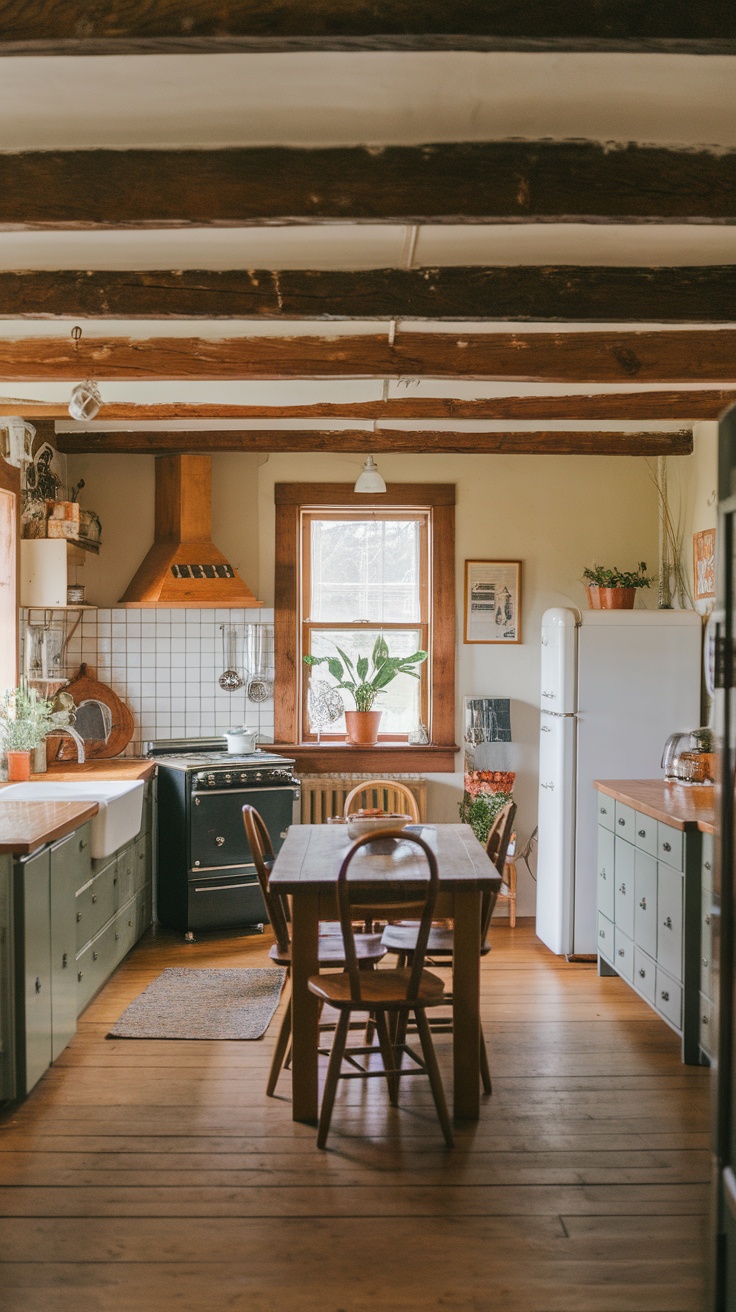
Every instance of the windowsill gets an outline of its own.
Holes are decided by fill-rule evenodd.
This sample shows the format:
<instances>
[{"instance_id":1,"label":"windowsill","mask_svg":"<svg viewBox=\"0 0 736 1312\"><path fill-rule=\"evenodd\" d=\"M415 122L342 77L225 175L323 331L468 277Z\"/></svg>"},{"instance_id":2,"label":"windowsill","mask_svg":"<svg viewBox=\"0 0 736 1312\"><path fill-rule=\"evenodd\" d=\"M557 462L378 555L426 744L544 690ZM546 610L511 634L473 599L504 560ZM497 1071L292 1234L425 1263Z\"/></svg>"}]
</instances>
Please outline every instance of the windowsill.
<instances>
[{"instance_id":1,"label":"windowsill","mask_svg":"<svg viewBox=\"0 0 736 1312\"><path fill-rule=\"evenodd\" d=\"M310 743L300 744L274 743L273 752L296 759L297 772L314 773L455 773L455 756L460 749L455 745L408 745L404 742L393 743L379 743L376 747L357 748L344 742L331 743Z\"/></svg>"}]
</instances>

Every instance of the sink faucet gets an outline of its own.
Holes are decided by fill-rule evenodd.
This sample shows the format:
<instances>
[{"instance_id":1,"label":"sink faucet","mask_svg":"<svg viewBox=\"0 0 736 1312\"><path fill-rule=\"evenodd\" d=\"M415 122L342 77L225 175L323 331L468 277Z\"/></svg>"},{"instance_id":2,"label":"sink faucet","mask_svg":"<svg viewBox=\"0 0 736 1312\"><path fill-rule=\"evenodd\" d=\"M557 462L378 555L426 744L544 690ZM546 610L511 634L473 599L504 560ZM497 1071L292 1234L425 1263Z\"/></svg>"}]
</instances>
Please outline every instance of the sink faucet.
<instances>
[{"instance_id":1,"label":"sink faucet","mask_svg":"<svg viewBox=\"0 0 736 1312\"><path fill-rule=\"evenodd\" d=\"M84 740L76 730L70 725L66 725L53 728L53 736L69 735L75 742L77 749L77 760L80 765L85 762L85 753Z\"/></svg>"}]
</instances>

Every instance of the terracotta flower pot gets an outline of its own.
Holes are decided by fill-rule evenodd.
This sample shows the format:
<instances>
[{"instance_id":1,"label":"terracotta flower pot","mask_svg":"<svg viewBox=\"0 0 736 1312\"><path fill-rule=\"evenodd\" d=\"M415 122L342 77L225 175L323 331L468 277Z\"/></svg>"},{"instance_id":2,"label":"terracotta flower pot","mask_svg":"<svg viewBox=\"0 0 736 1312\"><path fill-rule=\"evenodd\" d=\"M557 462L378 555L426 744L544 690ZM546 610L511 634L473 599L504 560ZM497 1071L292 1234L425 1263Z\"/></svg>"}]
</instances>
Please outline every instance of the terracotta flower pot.
<instances>
[{"instance_id":1,"label":"terracotta flower pot","mask_svg":"<svg viewBox=\"0 0 736 1312\"><path fill-rule=\"evenodd\" d=\"M31 768L31 755L30 751L25 750L7 750L8 782L23 782L30 780Z\"/></svg>"},{"instance_id":2,"label":"terracotta flower pot","mask_svg":"<svg viewBox=\"0 0 736 1312\"><path fill-rule=\"evenodd\" d=\"M634 608L636 592L635 588L614 587L609 588L592 585L587 585L587 590L590 608L597 610L630 609Z\"/></svg>"},{"instance_id":3,"label":"terracotta flower pot","mask_svg":"<svg viewBox=\"0 0 736 1312\"><path fill-rule=\"evenodd\" d=\"M373 746L377 744L382 711L345 711L345 717L347 732L347 742L352 745L359 746Z\"/></svg>"}]
</instances>

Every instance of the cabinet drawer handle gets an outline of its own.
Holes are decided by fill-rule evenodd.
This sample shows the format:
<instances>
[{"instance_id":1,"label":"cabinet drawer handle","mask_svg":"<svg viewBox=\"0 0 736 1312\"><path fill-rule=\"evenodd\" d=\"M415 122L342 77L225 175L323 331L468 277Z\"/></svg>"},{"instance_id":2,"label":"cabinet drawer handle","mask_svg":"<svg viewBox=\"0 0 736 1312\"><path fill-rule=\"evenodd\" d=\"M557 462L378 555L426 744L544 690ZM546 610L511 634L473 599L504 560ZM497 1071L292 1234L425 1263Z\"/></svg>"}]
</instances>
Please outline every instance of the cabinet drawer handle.
<instances>
[{"instance_id":1,"label":"cabinet drawer handle","mask_svg":"<svg viewBox=\"0 0 736 1312\"><path fill-rule=\"evenodd\" d=\"M621 826L625 826L626 822L624 818L619 818L617 823Z\"/></svg>"},{"instance_id":2,"label":"cabinet drawer handle","mask_svg":"<svg viewBox=\"0 0 736 1312\"><path fill-rule=\"evenodd\" d=\"M662 847L665 852L669 852L671 851L671 847L670 843L666 842L663 842Z\"/></svg>"},{"instance_id":3,"label":"cabinet drawer handle","mask_svg":"<svg viewBox=\"0 0 736 1312\"><path fill-rule=\"evenodd\" d=\"M644 896L640 901L639 905L642 910L646 910L647 908L646 898Z\"/></svg>"},{"instance_id":4,"label":"cabinet drawer handle","mask_svg":"<svg viewBox=\"0 0 736 1312\"><path fill-rule=\"evenodd\" d=\"M76 919L77 923L80 923L82 919L82 913L77 911L76 915Z\"/></svg>"},{"instance_id":5,"label":"cabinet drawer handle","mask_svg":"<svg viewBox=\"0 0 736 1312\"><path fill-rule=\"evenodd\" d=\"M709 960L706 958L702 958L702 966L706 968L707 968L709 964Z\"/></svg>"},{"instance_id":6,"label":"cabinet drawer handle","mask_svg":"<svg viewBox=\"0 0 736 1312\"><path fill-rule=\"evenodd\" d=\"M66 968L68 964L68 954L65 952L62 957L62 968Z\"/></svg>"},{"instance_id":7,"label":"cabinet drawer handle","mask_svg":"<svg viewBox=\"0 0 736 1312\"><path fill-rule=\"evenodd\" d=\"M701 1018L701 1022L704 1026L709 1024L709 1019L707 1015L703 1015Z\"/></svg>"},{"instance_id":8,"label":"cabinet drawer handle","mask_svg":"<svg viewBox=\"0 0 736 1312\"><path fill-rule=\"evenodd\" d=\"M600 873L600 877L605 881L607 877L605 868L602 868L599 873Z\"/></svg>"},{"instance_id":9,"label":"cabinet drawer handle","mask_svg":"<svg viewBox=\"0 0 736 1312\"><path fill-rule=\"evenodd\" d=\"M93 951L92 956L93 961L96 961L98 958L98 953L97 951Z\"/></svg>"},{"instance_id":10,"label":"cabinet drawer handle","mask_svg":"<svg viewBox=\"0 0 736 1312\"><path fill-rule=\"evenodd\" d=\"M626 887L625 883L622 883L619 887L619 892L625 895L626 891Z\"/></svg>"},{"instance_id":11,"label":"cabinet drawer handle","mask_svg":"<svg viewBox=\"0 0 736 1312\"><path fill-rule=\"evenodd\" d=\"M624 949L619 948L618 951L618 955L622 957L626 954L625 953Z\"/></svg>"},{"instance_id":12,"label":"cabinet drawer handle","mask_svg":"<svg viewBox=\"0 0 736 1312\"><path fill-rule=\"evenodd\" d=\"M643 837L647 836L646 835L646 830L642 829L641 829L639 830L638 831L638 836Z\"/></svg>"},{"instance_id":13,"label":"cabinet drawer handle","mask_svg":"<svg viewBox=\"0 0 736 1312\"><path fill-rule=\"evenodd\" d=\"M118 932L116 932L114 936L115 937L115 941L118 941L120 936Z\"/></svg>"},{"instance_id":14,"label":"cabinet drawer handle","mask_svg":"<svg viewBox=\"0 0 736 1312\"><path fill-rule=\"evenodd\" d=\"M663 991L662 990L661 995L662 1000L667 1001L669 1001L670 996L668 991Z\"/></svg>"},{"instance_id":15,"label":"cabinet drawer handle","mask_svg":"<svg viewBox=\"0 0 736 1312\"><path fill-rule=\"evenodd\" d=\"M97 900L97 896L98 895L94 894L91 896L91 900L92 904L96 904Z\"/></svg>"},{"instance_id":16,"label":"cabinet drawer handle","mask_svg":"<svg viewBox=\"0 0 736 1312\"><path fill-rule=\"evenodd\" d=\"M215 844L219 847L223 846L225 842L225 838L222 836L217 836L215 840Z\"/></svg>"},{"instance_id":17,"label":"cabinet drawer handle","mask_svg":"<svg viewBox=\"0 0 736 1312\"><path fill-rule=\"evenodd\" d=\"M78 972L78 980L80 983L83 978L83 973L80 969Z\"/></svg>"},{"instance_id":18,"label":"cabinet drawer handle","mask_svg":"<svg viewBox=\"0 0 736 1312\"><path fill-rule=\"evenodd\" d=\"M113 886L116 886L118 882L118 878L116 875L113 879Z\"/></svg>"},{"instance_id":19,"label":"cabinet drawer handle","mask_svg":"<svg viewBox=\"0 0 736 1312\"><path fill-rule=\"evenodd\" d=\"M605 930L601 929L600 931L599 929L599 937L604 938L605 938Z\"/></svg>"},{"instance_id":20,"label":"cabinet drawer handle","mask_svg":"<svg viewBox=\"0 0 736 1312\"><path fill-rule=\"evenodd\" d=\"M646 977L646 972L643 968L639 968L639 975L642 979Z\"/></svg>"},{"instance_id":21,"label":"cabinet drawer handle","mask_svg":"<svg viewBox=\"0 0 736 1312\"><path fill-rule=\"evenodd\" d=\"M671 917L669 915L664 922L663 920L663 927L667 928L671 930L673 928L672 923Z\"/></svg>"},{"instance_id":22,"label":"cabinet drawer handle","mask_svg":"<svg viewBox=\"0 0 736 1312\"><path fill-rule=\"evenodd\" d=\"M600 808L600 813L604 815L608 814L607 808L602 806Z\"/></svg>"},{"instance_id":23,"label":"cabinet drawer handle","mask_svg":"<svg viewBox=\"0 0 736 1312\"><path fill-rule=\"evenodd\" d=\"M40 977L36 977L35 984L35 991L38 995L42 990L42 985Z\"/></svg>"},{"instance_id":24,"label":"cabinet drawer handle","mask_svg":"<svg viewBox=\"0 0 736 1312\"><path fill-rule=\"evenodd\" d=\"M704 924L708 927L711 923L711 917L709 913L705 918Z\"/></svg>"},{"instance_id":25,"label":"cabinet drawer handle","mask_svg":"<svg viewBox=\"0 0 736 1312\"><path fill-rule=\"evenodd\" d=\"M711 870L711 863L706 861L704 864L704 868L709 871Z\"/></svg>"}]
</instances>

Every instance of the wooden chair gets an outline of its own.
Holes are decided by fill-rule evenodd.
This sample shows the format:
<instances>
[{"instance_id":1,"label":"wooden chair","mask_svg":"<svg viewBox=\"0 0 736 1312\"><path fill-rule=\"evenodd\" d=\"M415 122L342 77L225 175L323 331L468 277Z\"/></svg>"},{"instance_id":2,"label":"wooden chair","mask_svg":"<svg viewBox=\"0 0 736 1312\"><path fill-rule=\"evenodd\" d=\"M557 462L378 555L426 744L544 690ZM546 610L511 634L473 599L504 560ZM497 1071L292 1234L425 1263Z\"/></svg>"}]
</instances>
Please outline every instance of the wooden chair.
<instances>
[{"instance_id":1,"label":"wooden chair","mask_svg":"<svg viewBox=\"0 0 736 1312\"><path fill-rule=\"evenodd\" d=\"M368 1011L376 1024L384 1070L387 1083L391 1104L398 1104L398 1081L403 1076L423 1071L428 1075L438 1116L448 1148L453 1146L452 1129L426 1011L446 1001L442 979L424 969L425 955L437 893L439 880L436 857L422 837L397 830L381 836L415 844L426 856L428 875L421 900L413 895L389 898L387 904L420 913L411 967L368 972L361 971L352 921L353 910L347 871L359 850L373 840L369 834L354 843L343 860L337 880L337 899L345 949L346 969L338 974L321 974L310 976L309 990L340 1013L329 1061L320 1114L317 1146L323 1149L328 1136L338 1079L352 1077L353 1071L343 1075L342 1068L351 1013ZM421 1044L422 1059L403 1042L397 1043L389 1033L388 1016L395 1018L414 1016ZM402 1059L406 1052L417 1065L402 1069Z\"/></svg>"},{"instance_id":2,"label":"wooden chair","mask_svg":"<svg viewBox=\"0 0 736 1312\"><path fill-rule=\"evenodd\" d=\"M536 848L538 830L536 826L523 848L516 852L508 852L502 875L504 881L498 896L498 901L509 901L509 924L512 929L516 926L517 876L517 862L522 861L526 864L528 871L532 875L529 858Z\"/></svg>"},{"instance_id":3,"label":"wooden chair","mask_svg":"<svg viewBox=\"0 0 736 1312\"><path fill-rule=\"evenodd\" d=\"M356 799L360 800L364 798L369 806L371 805L371 796L374 792L380 800L379 804L382 809L399 812L399 808L403 806L405 814L410 814L413 823L420 823L420 816L417 801L410 789L398 780L384 779L370 779L359 784L349 793L344 802L343 815L347 820L351 812L360 808L352 805Z\"/></svg>"},{"instance_id":4,"label":"wooden chair","mask_svg":"<svg viewBox=\"0 0 736 1312\"><path fill-rule=\"evenodd\" d=\"M515 803L510 801L499 811L490 830L486 844L486 851L499 874L503 876L508 848L517 808ZM412 962L417 933L417 924L386 925L382 938L383 946L389 951L397 954L397 965L401 967ZM454 932L452 927L433 925L429 934L426 952L431 961L452 958L454 951ZM487 937L497 896L493 891L483 895L481 944L480 953L482 957L490 953L491 947ZM484 1091L491 1095L492 1087L487 1050L481 1027L480 1054L480 1069ZM446 994L445 1001L452 1002L452 994ZM445 1028L452 1027L442 1022Z\"/></svg>"},{"instance_id":5,"label":"wooden chair","mask_svg":"<svg viewBox=\"0 0 736 1312\"><path fill-rule=\"evenodd\" d=\"M285 967L288 975L291 969L291 939L288 905L283 897L275 895L270 888L270 873L275 858L269 833L261 815L253 806L245 805L242 809L247 840L251 851L266 909L276 941L270 949L269 956L278 965ZM291 1001L289 998L274 1052L267 1082L267 1096L273 1096L280 1073L286 1063L291 1036ZM359 934L354 937L354 951L362 969L371 968L385 956L386 949L381 945L380 934ZM346 965L345 947L341 933L319 936L318 963L323 967L340 968ZM334 1028L331 1024L320 1029Z\"/></svg>"}]
</instances>

